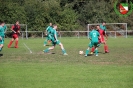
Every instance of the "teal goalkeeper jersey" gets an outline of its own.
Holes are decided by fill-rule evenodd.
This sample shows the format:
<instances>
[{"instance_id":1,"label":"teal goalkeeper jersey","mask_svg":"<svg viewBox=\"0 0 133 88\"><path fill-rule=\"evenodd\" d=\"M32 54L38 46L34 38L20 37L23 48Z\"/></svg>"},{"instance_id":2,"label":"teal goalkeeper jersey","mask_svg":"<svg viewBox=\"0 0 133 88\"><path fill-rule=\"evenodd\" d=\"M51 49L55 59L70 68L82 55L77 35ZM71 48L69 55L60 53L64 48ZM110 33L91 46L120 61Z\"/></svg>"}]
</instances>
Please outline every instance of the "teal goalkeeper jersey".
<instances>
[{"instance_id":1,"label":"teal goalkeeper jersey","mask_svg":"<svg viewBox=\"0 0 133 88\"><path fill-rule=\"evenodd\" d=\"M106 31L106 26L103 26L101 23L100 28L105 31Z\"/></svg>"},{"instance_id":2,"label":"teal goalkeeper jersey","mask_svg":"<svg viewBox=\"0 0 133 88\"><path fill-rule=\"evenodd\" d=\"M5 34L4 33L4 29L1 25L0 28L0 36L4 36Z\"/></svg>"},{"instance_id":3,"label":"teal goalkeeper jersey","mask_svg":"<svg viewBox=\"0 0 133 88\"><path fill-rule=\"evenodd\" d=\"M98 37L100 36L99 32L93 29L90 33L90 36L88 37L90 37L92 42L98 42Z\"/></svg>"}]
</instances>

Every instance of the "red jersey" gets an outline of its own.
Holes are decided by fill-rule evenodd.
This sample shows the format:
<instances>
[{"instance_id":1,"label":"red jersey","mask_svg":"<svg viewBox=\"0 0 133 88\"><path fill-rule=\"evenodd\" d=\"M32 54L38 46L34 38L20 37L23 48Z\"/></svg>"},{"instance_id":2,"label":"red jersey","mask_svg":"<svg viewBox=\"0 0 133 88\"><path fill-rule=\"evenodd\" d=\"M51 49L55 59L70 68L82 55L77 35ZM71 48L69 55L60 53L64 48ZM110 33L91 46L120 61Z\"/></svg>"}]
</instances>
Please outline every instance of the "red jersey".
<instances>
[{"instance_id":1,"label":"red jersey","mask_svg":"<svg viewBox=\"0 0 133 88\"><path fill-rule=\"evenodd\" d=\"M105 34L105 31L101 29L98 30L98 31L100 35L99 43L104 43L105 42L104 38Z\"/></svg>"},{"instance_id":2,"label":"red jersey","mask_svg":"<svg viewBox=\"0 0 133 88\"><path fill-rule=\"evenodd\" d=\"M12 31L13 29L17 34L20 29L20 26L15 24L11 27Z\"/></svg>"},{"instance_id":3,"label":"red jersey","mask_svg":"<svg viewBox=\"0 0 133 88\"><path fill-rule=\"evenodd\" d=\"M98 30L98 31L101 37L104 37L105 35L105 31L101 29Z\"/></svg>"}]
</instances>

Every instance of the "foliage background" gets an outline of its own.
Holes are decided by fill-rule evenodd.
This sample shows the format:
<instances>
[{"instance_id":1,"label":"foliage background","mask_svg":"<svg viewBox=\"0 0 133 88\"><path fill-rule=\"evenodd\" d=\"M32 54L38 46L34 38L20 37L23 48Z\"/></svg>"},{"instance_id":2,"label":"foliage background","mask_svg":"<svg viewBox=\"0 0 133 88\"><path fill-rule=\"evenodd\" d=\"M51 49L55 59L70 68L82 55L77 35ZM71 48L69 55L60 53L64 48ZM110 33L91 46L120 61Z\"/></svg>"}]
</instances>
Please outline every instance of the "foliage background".
<instances>
[{"instance_id":1,"label":"foliage background","mask_svg":"<svg viewBox=\"0 0 133 88\"><path fill-rule=\"evenodd\" d=\"M21 22L19 23L28 24L28 30L32 31L32 30L36 31L40 31L45 30L48 25L49 21L50 22L58 24L59 28L58 29L62 31L65 31L70 30L68 31L77 30L86 30L86 25L89 23L95 23L102 22L103 20L107 22L108 23L128 23L128 29L131 30L133 25L133 21L132 23L133 17L133 13L126 17L121 17L116 14L114 10L114 4L116 0L0 0L1 3L0 8L0 20L4 20L5 22L10 24L15 23L16 20L18 20ZM119 0L119 2L121 1L123 0Z\"/></svg>"}]
</instances>

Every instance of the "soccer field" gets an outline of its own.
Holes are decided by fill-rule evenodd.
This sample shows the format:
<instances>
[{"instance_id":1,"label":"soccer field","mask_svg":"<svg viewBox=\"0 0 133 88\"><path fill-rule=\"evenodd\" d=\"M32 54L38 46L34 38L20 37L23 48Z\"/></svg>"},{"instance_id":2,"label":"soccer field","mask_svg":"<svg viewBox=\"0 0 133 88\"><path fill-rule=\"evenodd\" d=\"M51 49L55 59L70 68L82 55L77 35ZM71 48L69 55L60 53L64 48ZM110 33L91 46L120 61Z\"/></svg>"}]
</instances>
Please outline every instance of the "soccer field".
<instances>
[{"instance_id":1,"label":"soccer field","mask_svg":"<svg viewBox=\"0 0 133 88\"><path fill-rule=\"evenodd\" d=\"M0 52L1 56L2 54L4 55L0 57L0 88L132 88L133 86L133 37L125 38L120 37L122 38L111 38L107 41L109 48L110 53L104 53L103 45L102 44L99 48L99 56L97 57L94 55L86 57L83 56L85 55L80 55L77 53L81 50L85 51L87 49L89 41L87 38L63 38L59 39L63 44L68 54L68 56L63 56L60 47L58 46L48 54L43 54L43 50L52 45L47 46L43 47L43 43L45 39L37 38L31 39L25 40L27 39L20 39L19 42L19 48L7 48L7 44L9 43L10 39L5 39L5 45L2 52ZM32 53L29 53L31 49Z\"/></svg>"}]
</instances>

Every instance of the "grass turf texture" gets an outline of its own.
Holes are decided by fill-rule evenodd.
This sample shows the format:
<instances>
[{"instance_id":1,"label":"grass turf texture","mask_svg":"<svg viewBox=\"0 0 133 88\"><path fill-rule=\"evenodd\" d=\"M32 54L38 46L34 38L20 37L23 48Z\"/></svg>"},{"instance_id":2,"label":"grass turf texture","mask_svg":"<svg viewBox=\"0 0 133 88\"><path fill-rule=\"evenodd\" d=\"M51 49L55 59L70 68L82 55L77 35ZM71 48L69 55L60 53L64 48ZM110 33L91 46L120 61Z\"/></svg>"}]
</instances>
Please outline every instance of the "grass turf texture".
<instances>
[{"instance_id":1,"label":"grass turf texture","mask_svg":"<svg viewBox=\"0 0 133 88\"><path fill-rule=\"evenodd\" d=\"M41 51L43 50L50 46L43 46L43 43L44 39L27 39L29 40L24 39L24 40L20 39L19 43L19 47L18 49L12 48L7 49L7 44L9 43L9 39L5 39L5 47L4 47L2 52L0 52L0 53L4 55L0 57L0 88L132 88L133 84L133 74L132 76L133 70L133 41L132 37L128 38L109 38L108 42L110 53L105 54L103 50L103 46L102 44L99 48L99 57L93 56L84 57L84 55L80 55L77 53L81 50L85 51L87 48L89 41L88 39L84 38L63 38L59 39L63 44L68 54L68 56L63 56L59 46L56 46L55 50L50 51L54 54L45 54ZM31 49L33 53L31 55L29 51L26 47L25 47L23 43L24 43Z\"/></svg>"}]
</instances>

